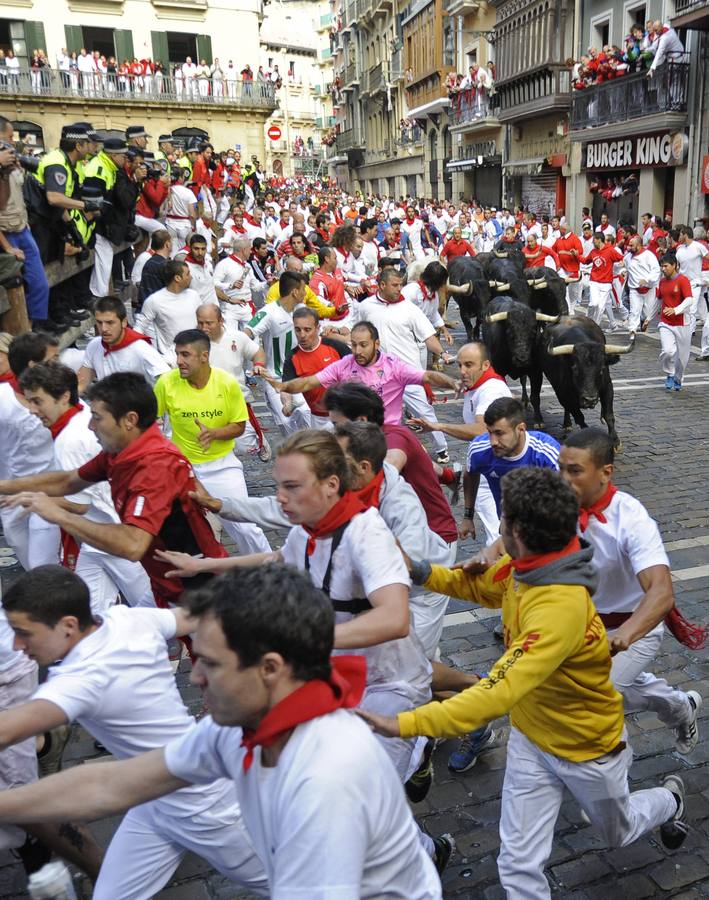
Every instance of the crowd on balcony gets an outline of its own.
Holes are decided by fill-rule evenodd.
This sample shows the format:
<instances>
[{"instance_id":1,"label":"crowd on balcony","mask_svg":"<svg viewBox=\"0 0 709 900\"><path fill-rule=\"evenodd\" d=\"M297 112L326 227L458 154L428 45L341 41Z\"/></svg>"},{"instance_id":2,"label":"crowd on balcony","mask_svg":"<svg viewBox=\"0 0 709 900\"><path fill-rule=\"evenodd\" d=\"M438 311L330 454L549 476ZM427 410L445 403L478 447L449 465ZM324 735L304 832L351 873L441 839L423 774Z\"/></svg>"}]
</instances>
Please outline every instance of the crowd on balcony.
<instances>
[{"instance_id":1,"label":"crowd on balcony","mask_svg":"<svg viewBox=\"0 0 709 900\"><path fill-rule=\"evenodd\" d=\"M30 59L28 69L21 67L20 62L13 52L0 50L0 90L18 92L27 88L34 94L49 94L56 90L86 97L125 96L134 95L157 96L165 94L181 99L209 100L220 101L239 97L270 96L273 90L281 87L282 81L277 65L265 72L261 66L255 74L248 63L240 70L231 59L223 66L216 57L210 65L205 58L194 60L188 56L183 63L167 63L149 58L122 59L83 48L77 53L63 48L57 57L56 65L59 81L52 78L52 67L45 51L35 48Z\"/></svg>"},{"instance_id":2,"label":"crowd on balcony","mask_svg":"<svg viewBox=\"0 0 709 900\"><path fill-rule=\"evenodd\" d=\"M495 91L496 72L494 63L489 61L485 67L474 63L470 66L466 75L450 71L445 80L445 85L454 115L463 115L467 118L483 118L488 115L493 104L493 98Z\"/></svg>"},{"instance_id":3,"label":"crowd on balcony","mask_svg":"<svg viewBox=\"0 0 709 900\"><path fill-rule=\"evenodd\" d=\"M675 30L669 25L657 20L647 22L644 28L640 25L634 26L625 40L623 48L613 45L606 45L600 50L595 47L590 47L587 54L577 61L569 61L572 72L572 82L575 89L580 90L590 85L603 83L628 74L645 71L651 78L658 67L672 59L681 60L684 48Z\"/></svg>"}]
</instances>

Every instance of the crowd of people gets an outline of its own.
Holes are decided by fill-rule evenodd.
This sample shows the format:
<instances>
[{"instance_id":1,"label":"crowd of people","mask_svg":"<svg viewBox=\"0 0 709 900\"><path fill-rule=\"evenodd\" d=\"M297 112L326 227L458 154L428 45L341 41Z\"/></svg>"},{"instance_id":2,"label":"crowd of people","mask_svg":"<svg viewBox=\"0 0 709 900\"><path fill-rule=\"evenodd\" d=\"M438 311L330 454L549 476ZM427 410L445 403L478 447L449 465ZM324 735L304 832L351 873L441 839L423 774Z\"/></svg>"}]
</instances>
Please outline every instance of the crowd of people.
<instances>
[{"instance_id":1,"label":"crowd of people","mask_svg":"<svg viewBox=\"0 0 709 900\"><path fill-rule=\"evenodd\" d=\"M650 78L661 65L674 61L679 62L684 60L684 48L675 30L668 24L664 24L659 20L648 20L644 28L639 24L632 27L630 34L626 36L623 48L613 45L606 45L599 49L593 46L589 47L587 54L577 61L570 61L573 88L580 90L594 84L600 84L628 74L645 71Z\"/></svg>"},{"instance_id":2,"label":"crowd of people","mask_svg":"<svg viewBox=\"0 0 709 900\"><path fill-rule=\"evenodd\" d=\"M454 843L419 826L410 808L429 794L437 738L461 737L447 765L463 774L497 741L489 723L509 713L511 725L501 806L499 876L508 897L550 898L545 870L565 788L608 847L623 846L657 828L665 848L677 849L687 836L684 784L674 773L649 790L629 791L632 756L623 714L650 710L675 731L676 751L686 756L697 746L700 693L678 689L649 672L667 626L676 639L697 648L706 636L676 610L669 563L658 527L639 500L613 486L614 447L606 431L584 428L560 443L544 432L527 430L524 410L479 340L463 344L451 358L446 266L457 257L520 253L525 269L553 268L566 277L568 312L639 332L658 320L668 390L680 390L691 335L707 288L705 236L645 214L638 229L585 214L576 235L565 217L413 198L348 196L333 183L280 180L201 139L179 150L170 134L158 136L154 152L141 124L102 143L89 123L72 123L35 173L23 174L11 148L0 150L0 243L25 285L32 332L0 335L0 517L6 541L25 571L4 593L0 627L0 783L0 837L33 875L56 852L88 873L98 900L151 897L166 884L187 850L197 853L238 887L281 900L302 896L436 900ZM450 597L501 610L499 660L477 675L442 663L439 647ZM70 321L92 325L81 346L60 350L57 334L68 323L50 316L44 261L93 247L95 260L54 301ZM78 722L116 760L57 772L72 722ZM177 693L171 662L186 653L206 712L195 723ZM105 853L80 823L128 810ZM460 423L438 423L433 387L464 396ZM275 491L253 497L246 458L272 465ZM474 536L478 517L486 544L464 567L455 569L459 538ZM272 447L254 407L260 393L274 422ZM460 441L465 463L451 462L452 441ZM33 203L21 215L23 176ZM701 337L709 360L709 325ZM417 436L430 433L430 454Z\"/></svg>"}]
</instances>

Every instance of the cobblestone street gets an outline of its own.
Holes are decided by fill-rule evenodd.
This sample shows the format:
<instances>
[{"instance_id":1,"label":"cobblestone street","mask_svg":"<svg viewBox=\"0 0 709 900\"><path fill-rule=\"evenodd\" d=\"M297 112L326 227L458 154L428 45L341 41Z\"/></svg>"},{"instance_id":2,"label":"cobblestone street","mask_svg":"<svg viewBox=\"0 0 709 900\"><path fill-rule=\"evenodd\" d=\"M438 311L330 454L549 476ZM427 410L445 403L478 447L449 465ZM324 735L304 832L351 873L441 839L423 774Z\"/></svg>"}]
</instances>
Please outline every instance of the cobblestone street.
<instances>
[{"instance_id":1,"label":"cobblestone street","mask_svg":"<svg viewBox=\"0 0 709 900\"><path fill-rule=\"evenodd\" d=\"M670 555L678 604L686 618L704 623L708 618L705 600L709 587L709 452L709 364L691 359L682 393L666 393L657 360L659 345L654 335L640 335L635 350L613 367L617 428L624 445L616 468L616 484L639 498L658 521ZM628 733L636 758L631 774L633 789L654 786L665 773L679 772L687 785L689 836L679 853L666 852L656 833L624 849L605 850L593 829L582 821L578 805L569 798L562 806L548 872L554 896L566 900L639 900L646 897L700 898L709 896L709 701L700 711L703 727L698 746L689 758L674 753L674 735L651 713L627 718ZM440 743L435 756L435 783L426 800L413 810L432 835L450 833L457 846L443 880L445 897L497 899L504 896L497 880L498 823L508 728L507 720L495 722L496 742L466 775L452 775L445 764L454 742ZM450 604L441 650L445 660L468 671L485 671L502 649L492 630L498 618L493 612L471 610L459 602ZM170 886L158 895L163 900L224 900L243 896L197 857L187 856ZM667 635L653 670L681 688L693 688L709 699L709 657L706 650L693 653ZM0 898L23 898L24 872L9 853L0 854ZM66 765L89 764L99 756L90 738L77 727L63 759ZM254 458L245 462L251 493L270 494L273 485L269 468ZM550 388L546 384L541 399L549 432L561 439L561 411ZM183 696L193 712L202 709L199 694L189 683L189 663L183 660L177 673ZM440 419L459 422L462 401L450 397L436 406ZM117 823L114 819L92 826L100 841L107 842ZM256 404L273 444L279 440L262 402ZM451 458L464 461L465 444L450 440ZM2 569L2 586L7 586L20 570L17 565ZM475 544L469 541L459 546L459 558L469 556ZM598 409L587 415L588 424L598 424Z\"/></svg>"}]
</instances>

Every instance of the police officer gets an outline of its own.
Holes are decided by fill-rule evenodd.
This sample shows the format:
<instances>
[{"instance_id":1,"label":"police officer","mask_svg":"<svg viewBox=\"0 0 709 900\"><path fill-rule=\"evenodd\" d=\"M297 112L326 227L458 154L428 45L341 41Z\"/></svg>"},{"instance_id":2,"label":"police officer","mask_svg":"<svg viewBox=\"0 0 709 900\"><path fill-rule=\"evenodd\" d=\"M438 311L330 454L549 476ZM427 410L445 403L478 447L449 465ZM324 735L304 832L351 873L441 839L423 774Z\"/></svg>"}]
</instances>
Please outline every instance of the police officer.
<instances>
[{"instance_id":1,"label":"police officer","mask_svg":"<svg viewBox=\"0 0 709 900\"><path fill-rule=\"evenodd\" d=\"M110 201L116 181L118 171L124 167L128 148L124 140L117 138L107 138L102 149L86 167L84 183L87 187L100 189L103 199ZM114 252L114 247L110 239L112 220L111 211L104 211L96 230L95 259L90 285L91 292L95 298L108 295Z\"/></svg>"},{"instance_id":2,"label":"police officer","mask_svg":"<svg viewBox=\"0 0 709 900\"><path fill-rule=\"evenodd\" d=\"M59 148L51 151L41 158L36 172L29 174L25 181L25 199L28 209L29 223L43 263L62 258L66 233L70 228L69 211L73 209L85 209L85 203L77 197L79 179L76 169L77 162L85 158L89 150L89 135L85 127L78 125L69 125L62 128Z\"/></svg>"},{"instance_id":3,"label":"police officer","mask_svg":"<svg viewBox=\"0 0 709 900\"><path fill-rule=\"evenodd\" d=\"M144 125L129 125L126 130L126 142L128 147L144 151L147 146L148 140L151 136L146 131Z\"/></svg>"},{"instance_id":4,"label":"police officer","mask_svg":"<svg viewBox=\"0 0 709 900\"><path fill-rule=\"evenodd\" d=\"M179 161L179 165L187 171L185 182L191 182L192 178L194 162L201 151L203 141L197 137L193 137L188 140L185 155Z\"/></svg>"},{"instance_id":5,"label":"police officer","mask_svg":"<svg viewBox=\"0 0 709 900\"><path fill-rule=\"evenodd\" d=\"M102 145L102 140L99 134L94 129L91 123L87 122L74 123L74 127L84 128L89 138L88 145L88 152L85 158L77 162L76 169L79 179L80 184L84 181L86 165L97 155Z\"/></svg>"},{"instance_id":6,"label":"police officer","mask_svg":"<svg viewBox=\"0 0 709 900\"><path fill-rule=\"evenodd\" d=\"M155 153L155 157L156 161L164 161L163 166L165 174L171 175L171 166L168 157L174 154L174 147L172 135L168 134L159 135L158 142L158 149Z\"/></svg>"}]
</instances>

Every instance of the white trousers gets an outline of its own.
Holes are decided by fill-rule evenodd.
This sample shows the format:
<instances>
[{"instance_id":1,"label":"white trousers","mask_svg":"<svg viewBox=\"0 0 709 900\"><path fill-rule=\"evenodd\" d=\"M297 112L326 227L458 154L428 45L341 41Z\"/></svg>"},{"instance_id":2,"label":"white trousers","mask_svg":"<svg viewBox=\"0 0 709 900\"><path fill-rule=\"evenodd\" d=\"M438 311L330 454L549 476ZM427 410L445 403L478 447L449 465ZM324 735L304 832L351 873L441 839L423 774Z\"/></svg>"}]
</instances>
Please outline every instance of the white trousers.
<instances>
[{"instance_id":1,"label":"white trousers","mask_svg":"<svg viewBox=\"0 0 709 900\"><path fill-rule=\"evenodd\" d=\"M36 741L35 736L9 746L0 752L0 791L36 782L38 775ZM22 657L20 661L0 673L0 713L30 701L37 687L37 667L26 657ZM21 847L26 839L26 832L19 827L9 825L0 827L0 851Z\"/></svg>"},{"instance_id":2,"label":"white trousers","mask_svg":"<svg viewBox=\"0 0 709 900\"><path fill-rule=\"evenodd\" d=\"M302 394L291 395L293 406L293 411L289 417L284 415L279 392L274 389L270 383L264 381L264 391L267 404L276 422L289 434L301 429L311 427L311 414Z\"/></svg>"},{"instance_id":3,"label":"white trousers","mask_svg":"<svg viewBox=\"0 0 709 900\"><path fill-rule=\"evenodd\" d=\"M172 238L172 247L171 258L174 258L182 249L185 244L186 244L192 230L191 222L188 220L174 219L167 215L165 226Z\"/></svg>"},{"instance_id":4,"label":"white trousers","mask_svg":"<svg viewBox=\"0 0 709 900\"><path fill-rule=\"evenodd\" d=\"M700 300L698 305L697 314L698 319L703 319L703 326L701 334L701 356L709 355L709 289L705 286L703 286L700 293Z\"/></svg>"},{"instance_id":5,"label":"white trousers","mask_svg":"<svg viewBox=\"0 0 709 900\"><path fill-rule=\"evenodd\" d=\"M35 514L26 515L23 509L2 510L0 517L6 541L17 557L25 571L47 564L58 564L60 556L60 531L58 527L45 521Z\"/></svg>"},{"instance_id":6,"label":"white trousers","mask_svg":"<svg viewBox=\"0 0 709 900\"><path fill-rule=\"evenodd\" d=\"M582 291L582 285L581 281L568 283L566 287L566 300L570 316L575 314L576 306L581 303ZM571 277L569 273L560 268L559 273L562 277Z\"/></svg>"},{"instance_id":7,"label":"white trousers","mask_svg":"<svg viewBox=\"0 0 709 900\"><path fill-rule=\"evenodd\" d=\"M129 606L154 607L155 603L149 579L141 563L117 557L99 550L87 544L83 544L80 549L75 570L89 589L92 614L103 615L108 608L116 603L120 591Z\"/></svg>"},{"instance_id":8,"label":"white trousers","mask_svg":"<svg viewBox=\"0 0 709 900\"><path fill-rule=\"evenodd\" d=\"M211 495L219 499L230 498L236 500L247 497L248 493L244 477L242 463L231 452L220 459L200 464L192 464L197 477ZM239 553L243 555L254 553L270 552L271 548L261 528L252 524L234 522L220 518L221 524L237 545Z\"/></svg>"},{"instance_id":9,"label":"white trousers","mask_svg":"<svg viewBox=\"0 0 709 900\"><path fill-rule=\"evenodd\" d=\"M474 508L482 523L486 534L486 546L489 546L499 538L500 520L495 501L486 478L481 475Z\"/></svg>"},{"instance_id":10,"label":"white trousers","mask_svg":"<svg viewBox=\"0 0 709 900\"><path fill-rule=\"evenodd\" d=\"M243 434L236 439L236 449L241 453L248 453L253 454L257 452L259 448L259 441L257 433L249 421L247 420Z\"/></svg>"},{"instance_id":11,"label":"white trousers","mask_svg":"<svg viewBox=\"0 0 709 900\"><path fill-rule=\"evenodd\" d=\"M421 587L413 586L410 592L410 608L412 619L412 627L423 647L427 658L432 661L438 658L438 648L444 624L444 619L449 599L447 595L425 590ZM448 554L447 558L436 559L436 564L451 567L455 562L457 547L457 541L448 544Z\"/></svg>"},{"instance_id":12,"label":"white trousers","mask_svg":"<svg viewBox=\"0 0 709 900\"><path fill-rule=\"evenodd\" d=\"M167 804L163 798L132 808L125 815L107 850L93 894L94 900L150 900L164 887L188 851L194 852L231 881L260 895L267 895L267 881L264 869L252 846L242 822L239 808L235 801L232 784L212 805L202 810L202 804L191 807L187 803L181 816L175 809L175 793Z\"/></svg>"},{"instance_id":13,"label":"white trousers","mask_svg":"<svg viewBox=\"0 0 709 900\"><path fill-rule=\"evenodd\" d=\"M90 281L90 290L93 296L98 297L108 296L114 252L114 248L111 242L102 235L96 233L94 264Z\"/></svg>"},{"instance_id":14,"label":"white trousers","mask_svg":"<svg viewBox=\"0 0 709 900\"><path fill-rule=\"evenodd\" d=\"M692 714L692 707L687 694L670 686L665 679L659 678L645 670L654 660L659 650L664 632L664 627L661 623L643 637L634 643L626 650L615 655L612 660L611 679L615 687L623 696L625 713L629 714L649 710L655 713L662 722L669 727L676 728L687 723ZM612 637L614 630L608 630L608 638Z\"/></svg>"},{"instance_id":15,"label":"white trousers","mask_svg":"<svg viewBox=\"0 0 709 900\"><path fill-rule=\"evenodd\" d=\"M588 314L596 323L600 325L604 311L610 314L611 328L615 324L612 315L612 303L611 284L596 282L590 282L590 297L589 301Z\"/></svg>"},{"instance_id":16,"label":"white trousers","mask_svg":"<svg viewBox=\"0 0 709 900\"><path fill-rule=\"evenodd\" d=\"M681 383L689 360L692 334L689 325L677 326L671 326L661 322L658 328L661 344L661 350L659 356L663 372Z\"/></svg>"},{"instance_id":17,"label":"white trousers","mask_svg":"<svg viewBox=\"0 0 709 900\"><path fill-rule=\"evenodd\" d=\"M697 316L700 298L703 288L702 284L696 283L691 283L692 293L692 303L690 307L688 319L684 319L690 327L690 337L694 332L697 320Z\"/></svg>"},{"instance_id":18,"label":"white trousers","mask_svg":"<svg viewBox=\"0 0 709 900\"><path fill-rule=\"evenodd\" d=\"M245 325L253 319L253 312L252 308L248 302L238 303L231 303L221 301L220 306L224 321L225 327L243 331Z\"/></svg>"},{"instance_id":19,"label":"white trousers","mask_svg":"<svg viewBox=\"0 0 709 900\"><path fill-rule=\"evenodd\" d=\"M165 225L156 218L149 218L136 213L135 218L135 225L144 231L150 234L161 230L165 230Z\"/></svg>"},{"instance_id":20,"label":"white trousers","mask_svg":"<svg viewBox=\"0 0 709 900\"><path fill-rule=\"evenodd\" d=\"M427 692L418 692L420 696L412 700L413 690L405 689L398 690L395 686L376 685L366 688L360 705L364 710L377 714L391 717L431 700L430 688ZM398 738L386 738L376 735L377 739L393 763L400 781L404 784L413 774L419 766L427 738L423 737L416 737L408 739Z\"/></svg>"},{"instance_id":21,"label":"white trousers","mask_svg":"<svg viewBox=\"0 0 709 900\"><path fill-rule=\"evenodd\" d=\"M647 292L643 293L633 288L629 288L630 315L627 323L630 331L637 331L640 327L641 321L649 322L654 318L658 311L659 307L655 287L653 284Z\"/></svg>"},{"instance_id":22,"label":"white trousers","mask_svg":"<svg viewBox=\"0 0 709 900\"><path fill-rule=\"evenodd\" d=\"M405 388L403 396L405 405L411 412L414 417L419 417L424 418L430 421L437 421L437 416L432 406L428 401L423 387L419 385L409 385ZM439 431L434 431L430 433L437 451L448 449L445 435Z\"/></svg>"},{"instance_id":23,"label":"white trousers","mask_svg":"<svg viewBox=\"0 0 709 900\"><path fill-rule=\"evenodd\" d=\"M661 787L629 793L628 771L633 758L630 746L615 754L584 762L571 762L543 751L513 726L510 732L503 789L500 827L501 849L498 858L499 878L509 900L545 900L552 896L543 870L551 853L554 829L566 788L574 797L610 847L625 846L670 819L677 809L674 794Z\"/></svg>"}]
</instances>

